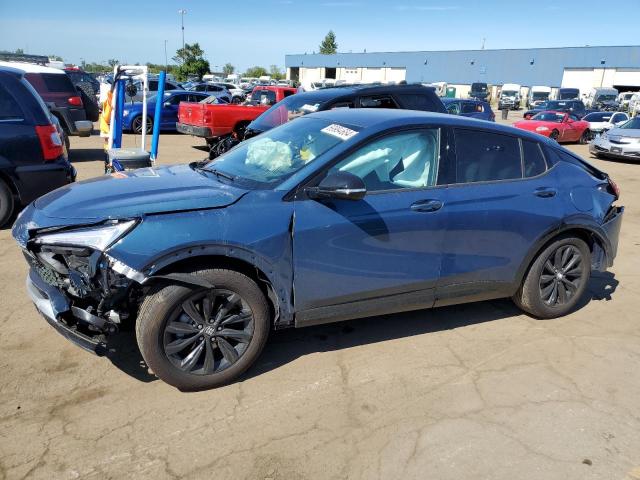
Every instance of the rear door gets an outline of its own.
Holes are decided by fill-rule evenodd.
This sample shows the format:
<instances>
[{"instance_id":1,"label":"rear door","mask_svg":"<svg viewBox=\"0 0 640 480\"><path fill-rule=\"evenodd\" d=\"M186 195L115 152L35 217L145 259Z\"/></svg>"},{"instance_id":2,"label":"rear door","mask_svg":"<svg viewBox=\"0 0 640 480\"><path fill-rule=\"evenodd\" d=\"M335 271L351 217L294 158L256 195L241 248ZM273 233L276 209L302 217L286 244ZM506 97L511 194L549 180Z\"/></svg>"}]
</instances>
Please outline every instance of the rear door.
<instances>
[{"instance_id":1,"label":"rear door","mask_svg":"<svg viewBox=\"0 0 640 480\"><path fill-rule=\"evenodd\" d=\"M462 297L473 300L511 295L515 279L522 262L537 239L561 224L562 212L556 187L555 171L550 169L538 143L513 136L486 131L458 128L454 130L455 146L455 183L448 186L444 210L447 228L443 244L443 262L440 282L437 293L437 306L453 303Z\"/></svg>"}]
</instances>

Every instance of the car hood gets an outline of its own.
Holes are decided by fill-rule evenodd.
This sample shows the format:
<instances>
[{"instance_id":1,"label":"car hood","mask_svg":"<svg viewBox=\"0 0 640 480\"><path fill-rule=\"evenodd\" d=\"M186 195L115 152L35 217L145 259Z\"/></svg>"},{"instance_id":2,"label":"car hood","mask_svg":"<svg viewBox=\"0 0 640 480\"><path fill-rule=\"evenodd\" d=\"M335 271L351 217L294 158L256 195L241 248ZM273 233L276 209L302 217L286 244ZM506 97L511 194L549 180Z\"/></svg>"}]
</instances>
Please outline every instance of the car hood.
<instances>
[{"instance_id":1,"label":"car hood","mask_svg":"<svg viewBox=\"0 0 640 480\"><path fill-rule=\"evenodd\" d=\"M119 172L68 185L41 197L33 203L35 208L44 216L57 219L79 219L90 222L113 218L137 217L147 214L224 207L234 203L245 194L246 190L221 183L210 174L195 170L188 165L175 165L141 169L128 172Z\"/></svg>"},{"instance_id":2,"label":"car hood","mask_svg":"<svg viewBox=\"0 0 640 480\"><path fill-rule=\"evenodd\" d=\"M640 129L629 129L613 128L608 130L607 134L609 138L614 137L625 137L640 138Z\"/></svg>"}]
</instances>

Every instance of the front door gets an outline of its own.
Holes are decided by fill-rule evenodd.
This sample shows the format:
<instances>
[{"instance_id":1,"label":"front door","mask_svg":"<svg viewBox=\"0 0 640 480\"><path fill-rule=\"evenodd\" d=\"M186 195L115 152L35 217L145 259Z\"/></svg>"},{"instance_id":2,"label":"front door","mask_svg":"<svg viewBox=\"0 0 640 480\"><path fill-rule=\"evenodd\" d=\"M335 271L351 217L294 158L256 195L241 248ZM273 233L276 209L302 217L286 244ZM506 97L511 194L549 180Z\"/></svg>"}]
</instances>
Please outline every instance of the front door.
<instances>
[{"instance_id":1,"label":"front door","mask_svg":"<svg viewBox=\"0 0 640 480\"><path fill-rule=\"evenodd\" d=\"M328 170L327 175L340 171L354 174L363 179L367 189L365 199L357 201L333 199L320 201L303 198L296 200L293 240L294 288L297 325L304 325L433 306L435 286L439 278L444 227L442 211L445 188L438 185L440 160L446 151L444 136L439 128L425 128L382 136L351 153Z\"/></svg>"}]
</instances>

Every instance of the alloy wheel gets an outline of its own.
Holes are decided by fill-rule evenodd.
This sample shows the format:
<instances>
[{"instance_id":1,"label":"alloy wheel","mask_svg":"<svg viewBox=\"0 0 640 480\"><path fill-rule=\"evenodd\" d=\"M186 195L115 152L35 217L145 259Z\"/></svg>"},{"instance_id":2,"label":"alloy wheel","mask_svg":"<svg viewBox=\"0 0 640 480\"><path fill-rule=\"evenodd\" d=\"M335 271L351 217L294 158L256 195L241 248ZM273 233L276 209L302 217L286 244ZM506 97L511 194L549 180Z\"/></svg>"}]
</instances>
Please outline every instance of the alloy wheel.
<instances>
[{"instance_id":1,"label":"alloy wheel","mask_svg":"<svg viewBox=\"0 0 640 480\"><path fill-rule=\"evenodd\" d=\"M142 117L138 117L133 120L132 129L135 133L140 134L142 131ZM147 118L146 133L150 133L152 132L153 124L151 118Z\"/></svg>"},{"instance_id":2,"label":"alloy wheel","mask_svg":"<svg viewBox=\"0 0 640 480\"><path fill-rule=\"evenodd\" d=\"M579 290L582 282L583 264L583 260L582 255L579 249L573 245L563 245L553 252L545 262L539 280L539 293L543 301L550 306L559 306L567 304L575 295Z\"/></svg>"},{"instance_id":3,"label":"alloy wheel","mask_svg":"<svg viewBox=\"0 0 640 480\"><path fill-rule=\"evenodd\" d=\"M199 375L208 375L221 372L237 362L247 349L252 339L255 327L253 314L247 302L237 293L222 289L196 292L183 301L169 318L165 326L163 344L165 354L171 363L182 372Z\"/></svg>"}]
</instances>

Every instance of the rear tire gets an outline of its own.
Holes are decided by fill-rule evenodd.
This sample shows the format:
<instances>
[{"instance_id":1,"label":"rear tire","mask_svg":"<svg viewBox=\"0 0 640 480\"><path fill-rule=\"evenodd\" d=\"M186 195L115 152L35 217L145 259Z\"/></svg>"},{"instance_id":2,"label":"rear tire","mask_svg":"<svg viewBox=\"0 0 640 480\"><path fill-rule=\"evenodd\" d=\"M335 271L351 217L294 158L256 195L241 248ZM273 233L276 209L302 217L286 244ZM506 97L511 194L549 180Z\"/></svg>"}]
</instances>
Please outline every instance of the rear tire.
<instances>
[{"instance_id":1,"label":"rear tire","mask_svg":"<svg viewBox=\"0 0 640 480\"><path fill-rule=\"evenodd\" d=\"M142 117L138 116L132 120L131 128L133 132L137 134L141 134L142 130ZM146 132L147 134L152 133L153 127L153 120L151 117L147 117Z\"/></svg>"},{"instance_id":2,"label":"rear tire","mask_svg":"<svg viewBox=\"0 0 640 480\"><path fill-rule=\"evenodd\" d=\"M7 184L0 178L0 227L3 227L9 220L12 216L14 211L14 203L15 205L13 194Z\"/></svg>"},{"instance_id":3,"label":"rear tire","mask_svg":"<svg viewBox=\"0 0 640 480\"><path fill-rule=\"evenodd\" d=\"M270 312L264 295L254 281L239 272L222 269L194 270L186 274L205 280L214 285L212 290L193 285L179 284L159 285L152 288L142 303L136 325L136 336L141 353L147 364L160 379L182 390L200 390L218 387L234 381L253 364L260 354L268 337L270 326ZM239 317L224 324L230 317ZM185 308L189 304L194 308ZM207 308L205 301L210 302Z\"/></svg>"},{"instance_id":4,"label":"rear tire","mask_svg":"<svg viewBox=\"0 0 640 480\"><path fill-rule=\"evenodd\" d=\"M592 135L591 133L588 129L584 131L579 140L579 144L584 145L584 144L588 144L592 137Z\"/></svg>"},{"instance_id":5,"label":"rear tire","mask_svg":"<svg viewBox=\"0 0 640 480\"><path fill-rule=\"evenodd\" d=\"M512 297L517 306L526 312L536 317L546 319L559 317L568 314L577 306L586 291L591 271L591 254L588 245L582 240L575 237L567 236L556 239L540 252L528 271L518 292Z\"/></svg>"}]
</instances>

